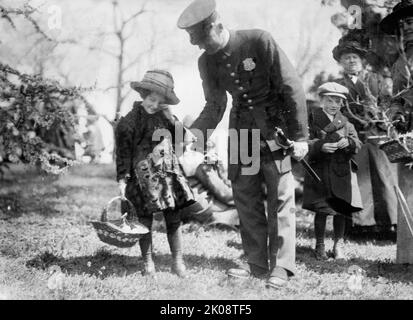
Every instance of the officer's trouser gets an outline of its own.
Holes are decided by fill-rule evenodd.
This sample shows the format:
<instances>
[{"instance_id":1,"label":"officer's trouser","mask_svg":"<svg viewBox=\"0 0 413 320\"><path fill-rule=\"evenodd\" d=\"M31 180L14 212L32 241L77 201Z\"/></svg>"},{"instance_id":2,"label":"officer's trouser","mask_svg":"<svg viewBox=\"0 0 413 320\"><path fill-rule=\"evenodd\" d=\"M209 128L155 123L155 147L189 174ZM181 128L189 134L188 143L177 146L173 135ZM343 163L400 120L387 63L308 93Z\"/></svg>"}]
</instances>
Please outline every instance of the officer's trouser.
<instances>
[{"instance_id":1,"label":"officer's trouser","mask_svg":"<svg viewBox=\"0 0 413 320\"><path fill-rule=\"evenodd\" d=\"M261 161L260 172L255 175L244 175L240 174L232 184L235 203L240 219L240 228L243 247L249 264L253 264L260 267L271 271L276 266L282 267L295 274L295 252L296 236L294 186L294 180L291 171L283 174L279 174L274 161ZM265 214L264 199L262 183L265 183L267 187L267 199L268 215Z\"/></svg>"}]
</instances>

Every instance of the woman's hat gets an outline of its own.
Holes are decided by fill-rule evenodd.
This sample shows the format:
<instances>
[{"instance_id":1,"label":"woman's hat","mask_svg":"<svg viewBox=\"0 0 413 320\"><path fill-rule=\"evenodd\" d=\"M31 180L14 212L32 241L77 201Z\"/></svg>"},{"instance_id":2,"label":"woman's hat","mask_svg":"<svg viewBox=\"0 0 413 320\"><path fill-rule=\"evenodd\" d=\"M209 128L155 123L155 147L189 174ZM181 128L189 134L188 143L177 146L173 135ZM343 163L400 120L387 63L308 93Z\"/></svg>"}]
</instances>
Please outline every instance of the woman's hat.
<instances>
[{"instance_id":1,"label":"woman's hat","mask_svg":"<svg viewBox=\"0 0 413 320\"><path fill-rule=\"evenodd\" d=\"M385 17L379 24L381 29L384 33L391 34L396 34L398 29L398 22L403 19L409 17L413 17L413 0L403 0L393 7L392 13Z\"/></svg>"},{"instance_id":2,"label":"woman's hat","mask_svg":"<svg viewBox=\"0 0 413 320\"><path fill-rule=\"evenodd\" d=\"M135 90L142 95L146 91L157 92L165 97L165 103L171 105L177 105L180 101L174 91L174 82L172 76L168 71L160 70L151 70L146 72L142 81L135 81L130 84L131 88Z\"/></svg>"},{"instance_id":3,"label":"woman's hat","mask_svg":"<svg viewBox=\"0 0 413 320\"><path fill-rule=\"evenodd\" d=\"M367 51L367 50L363 48L359 42L355 41L342 41L344 42L339 42L339 43L332 51L334 59L339 62L342 55L346 53L354 53L358 55L362 58L366 57Z\"/></svg>"},{"instance_id":4,"label":"woman's hat","mask_svg":"<svg viewBox=\"0 0 413 320\"><path fill-rule=\"evenodd\" d=\"M318 89L318 94L321 96L336 96L345 99L347 99L346 95L348 95L349 91L346 87L339 84L335 82L328 82L321 85Z\"/></svg>"}]
</instances>

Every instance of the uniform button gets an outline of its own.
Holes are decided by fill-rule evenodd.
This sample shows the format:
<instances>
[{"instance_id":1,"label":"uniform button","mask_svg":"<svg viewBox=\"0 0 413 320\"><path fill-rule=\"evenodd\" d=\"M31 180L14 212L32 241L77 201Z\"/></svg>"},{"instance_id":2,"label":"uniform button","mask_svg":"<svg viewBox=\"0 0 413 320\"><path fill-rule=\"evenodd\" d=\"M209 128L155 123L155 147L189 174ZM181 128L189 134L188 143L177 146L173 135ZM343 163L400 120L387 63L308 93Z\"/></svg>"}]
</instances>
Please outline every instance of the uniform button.
<instances>
[{"instance_id":1,"label":"uniform button","mask_svg":"<svg viewBox=\"0 0 413 320\"><path fill-rule=\"evenodd\" d=\"M244 93L243 98L247 98L248 96L249 95L245 94Z\"/></svg>"},{"instance_id":2,"label":"uniform button","mask_svg":"<svg viewBox=\"0 0 413 320\"><path fill-rule=\"evenodd\" d=\"M240 86L242 87L239 87L240 92L241 91L244 90L244 87Z\"/></svg>"},{"instance_id":3,"label":"uniform button","mask_svg":"<svg viewBox=\"0 0 413 320\"><path fill-rule=\"evenodd\" d=\"M231 67L231 64L227 64L226 67L229 68Z\"/></svg>"},{"instance_id":4,"label":"uniform button","mask_svg":"<svg viewBox=\"0 0 413 320\"><path fill-rule=\"evenodd\" d=\"M253 110L254 107L253 106L249 106L248 108L249 110Z\"/></svg>"},{"instance_id":5,"label":"uniform button","mask_svg":"<svg viewBox=\"0 0 413 320\"><path fill-rule=\"evenodd\" d=\"M238 80L235 80L236 85L237 84L241 81L237 79Z\"/></svg>"},{"instance_id":6,"label":"uniform button","mask_svg":"<svg viewBox=\"0 0 413 320\"><path fill-rule=\"evenodd\" d=\"M250 100L249 98L248 103L251 104L252 102L251 98Z\"/></svg>"},{"instance_id":7,"label":"uniform button","mask_svg":"<svg viewBox=\"0 0 413 320\"><path fill-rule=\"evenodd\" d=\"M235 73L233 72L231 73L230 74L231 77L235 77Z\"/></svg>"},{"instance_id":8,"label":"uniform button","mask_svg":"<svg viewBox=\"0 0 413 320\"><path fill-rule=\"evenodd\" d=\"M226 55L222 55L224 56L222 57L224 60L228 58L227 57Z\"/></svg>"}]
</instances>

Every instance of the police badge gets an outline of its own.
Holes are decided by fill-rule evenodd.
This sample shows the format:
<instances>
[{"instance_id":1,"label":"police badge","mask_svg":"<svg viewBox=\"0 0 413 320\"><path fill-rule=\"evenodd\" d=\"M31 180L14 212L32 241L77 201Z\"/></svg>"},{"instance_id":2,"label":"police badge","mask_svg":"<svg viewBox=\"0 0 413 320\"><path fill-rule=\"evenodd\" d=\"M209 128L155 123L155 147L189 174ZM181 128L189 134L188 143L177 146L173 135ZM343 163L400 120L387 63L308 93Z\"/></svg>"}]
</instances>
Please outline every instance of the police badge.
<instances>
[{"instance_id":1,"label":"police badge","mask_svg":"<svg viewBox=\"0 0 413 320\"><path fill-rule=\"evenodd\" d=\"M256 65L252 58L246 58L243 62L244 70L247 71L251 71L255 69L256 67Z\"/></svg>"}]
</instances>

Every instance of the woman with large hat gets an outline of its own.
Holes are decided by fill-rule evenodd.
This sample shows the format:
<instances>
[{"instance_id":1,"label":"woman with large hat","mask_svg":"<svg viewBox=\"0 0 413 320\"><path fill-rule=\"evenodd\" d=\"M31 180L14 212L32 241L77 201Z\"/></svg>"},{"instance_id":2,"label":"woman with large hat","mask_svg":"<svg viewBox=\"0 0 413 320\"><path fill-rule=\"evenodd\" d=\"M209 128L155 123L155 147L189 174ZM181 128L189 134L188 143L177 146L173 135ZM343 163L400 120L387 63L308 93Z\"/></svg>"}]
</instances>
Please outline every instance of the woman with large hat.
<instances>
[{"instance_id":1,"label":"woman with large hat","mask_svg":"<svg viewBox=\"0 0 413 320\"><path fill-rule=\"evenodd\" d=\"M395 6L390 14L383 19L380 23L381 30L387 34L395 36L398 39L400 52L399 57L392 68L393 90L394 97L391 108L391 119L399 121L396 127L402 132L413 131L413 111L411 98L413 91L412 87L413 83L413 0L403 0ZM404 219L403 215L399 215L397 235L398 240L397 253L397 263L413 263L413 237ZM406 198L410 210L413 210L413 171L404 165L400 163L398 176L400 188Z\"/></svg>"},{"instance_id":2,"label":"woman with large hat","mask_svg":"<svg viewBox=\"0 0 413 320\"><path fill-rule=\"evenodd\" d=\"M413 47L413 0L403 0L394 7L392 13L385 17L380 23L381 30L387 34L396 36L401 43L400 47L401 49L400 55L393 67L392 73L393 83L393 92L396 94L405 89L412 84Z\"/></svg>"},{"instance_id":3,"label":"woman with large hat","mask_svg":"<svg viewBox=\"0 0 413 320\"><path fill-rule=\"evenodd\" d=\"M369 108L377 106L390 94L386 88L383 77L376 73L366 70L365 59L368 51L356 40L343 37L333 51L333 56L343 69L343 77L335 81L348 88L348 104L342 109L343 113L356 128L358 136L363 144L361 149L355 157L359 167L357 174L364 210L353 214L353 225L363 227L373 227L379 231L391 229L397 222L397 198L394 188L397 183L397 169L395 165L391 164L383 151L368 138L372 135L385 134L385 132L380 133L380 129L374 126L366 126L361 120L366 119L366 113Z\"/></svg>"},{"instance_id":4,"label":"woman with large hat","mask_svg":"<svg viewBox=\"0 0 413 320\"><path fill-rule=\"evenodd\" d=\"M193 194L182 172L175 154L173 145L176 120L172 115L168 106L178 104L179 100L174 91L174 84L172 76L169 72L162 70L152 70L145 73L142 81L132 82L130 86L141 95L143 101L135 102L131 111L124 117L120 119L116 129L116 161L117 177L121 194L132 202L135 206L139 221L150 229L152 225L153 213L162 211L164 215L167 229L167 236L173 258L172 271L180 276L184 276L185 270L182 253L182 239L180 209L193 204ZM148 233L139 242L144 262L144 274L152 274L156 271L152 258L152 234ZM162 139L154 139L155 135Z\"/></svg>"}]
</instances>

